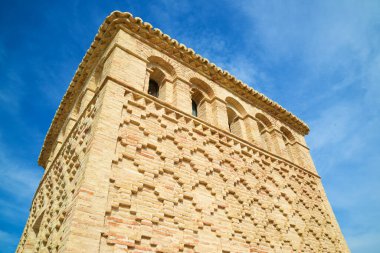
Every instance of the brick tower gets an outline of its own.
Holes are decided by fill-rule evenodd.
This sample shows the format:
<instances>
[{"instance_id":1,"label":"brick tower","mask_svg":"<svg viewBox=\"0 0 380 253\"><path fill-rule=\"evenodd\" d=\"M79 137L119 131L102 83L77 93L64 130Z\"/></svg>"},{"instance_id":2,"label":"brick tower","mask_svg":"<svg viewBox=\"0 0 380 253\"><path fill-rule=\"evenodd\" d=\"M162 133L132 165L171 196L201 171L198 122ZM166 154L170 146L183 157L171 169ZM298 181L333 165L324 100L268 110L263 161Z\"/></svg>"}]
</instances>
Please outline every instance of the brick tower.
<instances>
[{"instance_id":1,"label":"brick tower","mask_svg":"<svg viewBox=\"0 0 380 253\"><path fill-rule=\"evenodd\" d=\"M79 67L57 111L46 137L38 162L46 171L35 194L28 219L16 252L207 252L349 252L312 161L304 137L309 131L307 125L285 109L160 31L128 13L113 12L104 22Z\"/></svg>"}]
</instances>

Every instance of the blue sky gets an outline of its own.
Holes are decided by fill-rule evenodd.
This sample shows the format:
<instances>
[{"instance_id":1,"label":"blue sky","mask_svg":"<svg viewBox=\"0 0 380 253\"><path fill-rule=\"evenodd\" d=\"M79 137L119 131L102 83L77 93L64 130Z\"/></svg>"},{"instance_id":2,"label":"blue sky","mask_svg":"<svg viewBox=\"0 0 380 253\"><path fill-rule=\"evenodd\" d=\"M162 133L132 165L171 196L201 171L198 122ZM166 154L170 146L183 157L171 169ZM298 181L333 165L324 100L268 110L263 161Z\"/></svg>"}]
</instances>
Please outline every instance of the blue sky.
<instances>
[{"instance_id":1,"label":"blue sky","mask_svg":"<svg viewBox=\"0 0 380 253\"><path fill-rule=\"evenodd\" d=\"M32 197L44 170L37 165L38 155L48 128L61 99L81 60L105 17L113 10L128 11L142 18L223 68L294 113L306 122L312 128L307 140L328 196L349 246L353 252L378 252L380 247L380 84L380 1L332 1L328 0L312 1L229 0L207 1L200 0L110 1L27 1L14 0L1 2L0 15L1 30L0 37L0 199L0 252L14 252L27 218Z\"/></svg>"}]
</instances>

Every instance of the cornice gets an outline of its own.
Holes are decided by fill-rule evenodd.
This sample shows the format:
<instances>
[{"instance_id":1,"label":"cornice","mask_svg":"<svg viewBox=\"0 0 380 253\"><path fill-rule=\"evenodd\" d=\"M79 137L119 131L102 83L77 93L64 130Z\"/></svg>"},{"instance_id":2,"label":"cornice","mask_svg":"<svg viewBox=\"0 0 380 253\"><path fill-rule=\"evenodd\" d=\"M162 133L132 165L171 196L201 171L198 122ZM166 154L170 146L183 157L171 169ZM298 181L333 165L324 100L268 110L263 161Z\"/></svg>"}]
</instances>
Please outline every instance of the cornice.
<instances>
[{"instance_id":1,"label":"cornice","mask_svg":"<svg viewBox=\"0 0 380 253\"><path fill-rule=\"evenodd\" d=\"M304 135L308 134L309 130L308 126L294 115L275 102L250 87L230 74L230 73L218 67L207 59L195 53L193 49L187 47L176 40L165 34L158 28L153 28L151 24L144 22L140 17L133 17L130 13L115 11L108 16L100 27L98 32L95 38L79 66L56 112L45 139L38 161L39 165L45 167L49 155L53 144L62 126L64 120L70 111L74 103L82 84L90 74L117 31L123 28L129 31L131 35L145 42L151 46L184 64L192 69L205 75L215 82L233 92L241 96L281 121L285 123L300 134Z\"/></svg>"}]
</instances>

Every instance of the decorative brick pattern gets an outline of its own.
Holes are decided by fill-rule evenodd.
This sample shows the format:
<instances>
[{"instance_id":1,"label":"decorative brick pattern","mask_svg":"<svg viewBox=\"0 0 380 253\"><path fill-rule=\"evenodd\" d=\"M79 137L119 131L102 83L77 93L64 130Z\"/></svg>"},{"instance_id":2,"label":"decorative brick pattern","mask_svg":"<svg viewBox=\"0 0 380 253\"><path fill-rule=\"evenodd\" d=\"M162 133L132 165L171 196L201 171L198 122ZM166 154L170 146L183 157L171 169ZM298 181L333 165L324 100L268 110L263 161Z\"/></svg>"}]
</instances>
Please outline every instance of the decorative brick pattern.
<instances>
[{"instance_id":1,"label":"decorative brick pattern","mask_svg":"<svg viewBox=\"0 0 380 253\"><path fill-rule=\"evenodd\" d=\"M39 252L44 250L50 252L58 252L59 248L64 248L64 243L70 227L73 203L78 192L84 170L82 165L87 149L91 130L92 122L96 112L95 100L89 104L87 108L80 117L75 127L68 135L59 152L54 160L50 161L51 165L44 175L36 192L30 212L29 218L20 241L17 252Z\"/></svg>"},{"instance_id":2,"label":"decorative brick pattern","mask_svg":"<svg viewBox=\"0 0 380 253\"><path fill-rule=\"evenodd\" d=\"M178 112L164 107L160 103L126 90L126 95L116 152L116 158L112 165L112 175L105 221L106 230L104 234L101 249L105 252L119 252L116 250L127 250L131 252L306 252L311 248L310 252L344 252L345 246L334 225L319 188L320 180L317 176L234 139L217 130Z\"/></svg>"},{"instance_id":3,"label":"decorative brick pattern","mask_svg":"<svg viewBox=\"0 0 380 253\"><path fill-rule=\"evenodd\" d=\"M349 252L325 193L304 139L309 130L303 122L280 106L155 29L126 13L115 12L109 16L101 27L95 41L82 62L59 108L47 136L38 161L46 170L32 203L31 212L16 252L233 252ZM157 97L148 94L150 80L156 82L159 89ZM197 116L193 116L193 101L196 105Z\"/></svg>"}]
</instances>

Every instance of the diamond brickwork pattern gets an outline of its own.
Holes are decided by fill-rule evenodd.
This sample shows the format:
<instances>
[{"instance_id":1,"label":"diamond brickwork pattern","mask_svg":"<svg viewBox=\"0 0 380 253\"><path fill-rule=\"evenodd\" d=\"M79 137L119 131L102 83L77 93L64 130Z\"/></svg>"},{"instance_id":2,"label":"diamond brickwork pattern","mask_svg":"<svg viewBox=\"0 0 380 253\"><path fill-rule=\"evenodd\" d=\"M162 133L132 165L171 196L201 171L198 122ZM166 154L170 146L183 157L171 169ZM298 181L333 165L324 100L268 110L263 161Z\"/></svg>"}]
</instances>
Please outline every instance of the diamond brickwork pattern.
<instances>
[{"instance_id":1,"label":"diamond brickwork pattern","mask_svg":"<svg viewBox=\"0 0 380 253\"><path fill-rule=\"evenodd\" d=\"M321 183L319 177L302 169L255 148L244 144L234 138L193 118L170 109L148 97L126 90L117 143L115 158L112 165L107 210L105 214L105 228L101 245L101 252L273 252L345 252L345 247L341 235L328 211L327 202L319 187Z\"/></svg>"}]
</instances>

